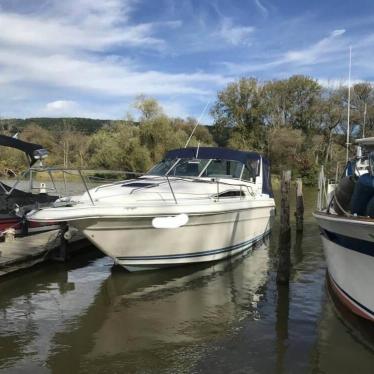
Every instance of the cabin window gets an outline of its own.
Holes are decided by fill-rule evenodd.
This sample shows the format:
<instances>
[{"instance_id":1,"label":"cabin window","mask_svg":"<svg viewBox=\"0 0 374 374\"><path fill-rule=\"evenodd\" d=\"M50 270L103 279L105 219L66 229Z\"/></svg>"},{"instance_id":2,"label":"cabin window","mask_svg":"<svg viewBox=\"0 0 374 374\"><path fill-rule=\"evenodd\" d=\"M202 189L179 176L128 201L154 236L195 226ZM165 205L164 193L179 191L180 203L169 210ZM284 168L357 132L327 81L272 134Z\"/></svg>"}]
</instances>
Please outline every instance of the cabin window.
<instances>
[{"instance_id":1,"label":"cabin window","mask_svg":"<svg viewBox=\"0 0 374 374\"><path fill-rule=\"evenodd\" d=\"M242 168L242 163L238 161L224 160L212 160L212 162L210 163L202 176L210 177L231 178L235 178L239 179L241 174Z\"/></svg>"},{"instance_id":2,"label":"cabin window","mask_svg":"<svg viewBox=\"0 0 374 374\"><path fill-rule=\"evenodd\" d=\"M221 193L215 196L216 199L218 195L219 198L225 198L240 197L244 197L246 195L244 191L240 190L229 190L231 191L226 191Z\"/></svg>"}]
</instances>

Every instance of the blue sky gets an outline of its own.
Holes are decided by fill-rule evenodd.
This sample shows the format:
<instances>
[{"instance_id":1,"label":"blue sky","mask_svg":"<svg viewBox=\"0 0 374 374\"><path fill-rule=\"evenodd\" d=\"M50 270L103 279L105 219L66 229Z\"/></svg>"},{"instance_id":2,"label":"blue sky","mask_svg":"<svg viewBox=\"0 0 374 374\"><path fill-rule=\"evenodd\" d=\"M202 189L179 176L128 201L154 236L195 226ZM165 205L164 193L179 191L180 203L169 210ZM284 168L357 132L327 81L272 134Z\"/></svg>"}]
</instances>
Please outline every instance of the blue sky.
<instances>
[{"instance_id":1,"label":"blue sky","mask_svg":"<svg viewBox=\"0 0 374 374\"><path fill-rule=\"evenodd\" d=\"M132 103L137 95L143 94L157 98L169 115L185 117L190 115L198 117L207 103L215 101L216 93L230 82L242 76L253 76L263 80L287 77L294 74L307 74L317 79L324 85L335 85L346 81L348 73L348 49L352 44L352 81L374 81L374 1L240 0L0 0L0 117L61 116L76 116L118 119L133 111ZM206 116L202 121L208 123L212 120Z\"/></svg>"}]
</instances>

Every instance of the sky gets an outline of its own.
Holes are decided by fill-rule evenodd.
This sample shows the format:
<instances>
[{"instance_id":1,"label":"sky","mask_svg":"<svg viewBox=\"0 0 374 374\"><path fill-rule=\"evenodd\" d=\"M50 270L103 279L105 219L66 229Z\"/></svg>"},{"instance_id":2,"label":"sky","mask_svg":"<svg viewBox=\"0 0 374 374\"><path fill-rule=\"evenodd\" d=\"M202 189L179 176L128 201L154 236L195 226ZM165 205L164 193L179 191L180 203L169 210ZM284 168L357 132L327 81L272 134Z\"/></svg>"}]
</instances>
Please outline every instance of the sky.
<instances>
[{"instance_id":1,"label":"sky","mask_svg":"<svg viewBox=\"0 0 374 374\"><path fill-rule=\"evenodd\" d=\"M136 96L141 94L156 98L169 116L183 117L191 116L200 117L205 107L209 107L216 99L218 91L224 89L227 84L241 77L255 77L261 80L286 78L294 74L303 74L313 77L325 86L347 82L349 46L352 46L352 81L374 81L374 0L307 0L62 0L0 0L0 118L9 118L74 116L109 119L122 119L129 113L136 115L133 105ZM209 124L211 119L207 113L201 121Z\"/></svg>"}]
</instances>

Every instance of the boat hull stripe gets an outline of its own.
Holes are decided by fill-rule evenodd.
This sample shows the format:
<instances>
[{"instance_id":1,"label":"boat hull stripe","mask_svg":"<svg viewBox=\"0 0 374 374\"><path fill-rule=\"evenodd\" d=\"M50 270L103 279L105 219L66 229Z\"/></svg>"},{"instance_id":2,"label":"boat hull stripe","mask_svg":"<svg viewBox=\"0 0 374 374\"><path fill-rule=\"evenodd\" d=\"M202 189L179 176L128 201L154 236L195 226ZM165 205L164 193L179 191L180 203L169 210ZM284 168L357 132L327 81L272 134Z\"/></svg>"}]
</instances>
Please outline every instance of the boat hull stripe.
<instances>
[{"instance_id":1,"label":"boat hull stripe","mask_svg":"<svg viewBox=\"0 0 374 374\"><path fill-rule=\"evenodd\" d=\"M374 257L374 242L364 240L350 237L335 233L321 228L321 232L327 239L336 244L343 247L369 256Z\"/></svg>"},{"instance_id":2,"label":"boat hull stripe","mask_svg":"<svg viewBox=\"0 0 374 374\"><path fill-rule=\"evenodd\" d=\"M372 317L374 318L374 311L371 310L364 305L359 302L351 296L343 289L339 286L339 284L335 281L330 272L329 271L329 276L333 284L352 304L357 306L364 310L367 313Z\"/></svg>"},{"instance_id":3,"label":"boat hull stripe","mask_svg":"<svg viewBox=\"0 0 374 374\"><path fill-rule=\"evenodd\" d=\"M172 255L145 256L124 256L116 257L116 259L122 261L131 260L135 261L144 260L161 260L178 259L198 257L216 255L214 254L219 254L236 250L242 248L243 250L251 246L262 239L266 237L271 231L267 231L267 232L247 241L231 246L226 247L222 248L204 251L200 251L192 253L184 253Z\"/></svg>"}]
</instances>

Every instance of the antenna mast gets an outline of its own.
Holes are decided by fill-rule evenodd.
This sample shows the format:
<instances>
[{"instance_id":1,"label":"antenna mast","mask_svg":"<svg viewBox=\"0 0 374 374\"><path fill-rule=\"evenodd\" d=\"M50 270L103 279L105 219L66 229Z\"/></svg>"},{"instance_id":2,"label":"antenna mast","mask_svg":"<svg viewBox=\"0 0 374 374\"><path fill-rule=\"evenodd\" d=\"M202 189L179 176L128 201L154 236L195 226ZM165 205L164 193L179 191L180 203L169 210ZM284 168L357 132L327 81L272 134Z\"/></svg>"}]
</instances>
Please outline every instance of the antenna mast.
<instances>
[{"instance_id":1,"label":"antenna mast","mask_svg":"<svg viewBox=\"0 0 374 374\"><path fill-rule=\"evenodd\" d=\"M350 111L351 91L350 93L351 85L351 56L352 48L350 45L349 52L349 68L348 87L348 103L347 122L347 130L346 149L346 159L347 163L349 159L349 148L350 142L349 144L350 138Z\"/></svg>"},{"instance_id":2,"label":"antenna mast","mask_svg":"<svg viewBox=\"0 0 374 374\"><path fill-rule=\"evenodd\" d=\"M187 148L188 145L191 140L194 133L199 124L203 117L210 103L210 99L205 106L203 110L194 127L184 147L185 148Z\"/></svg>"}]
</instances>

